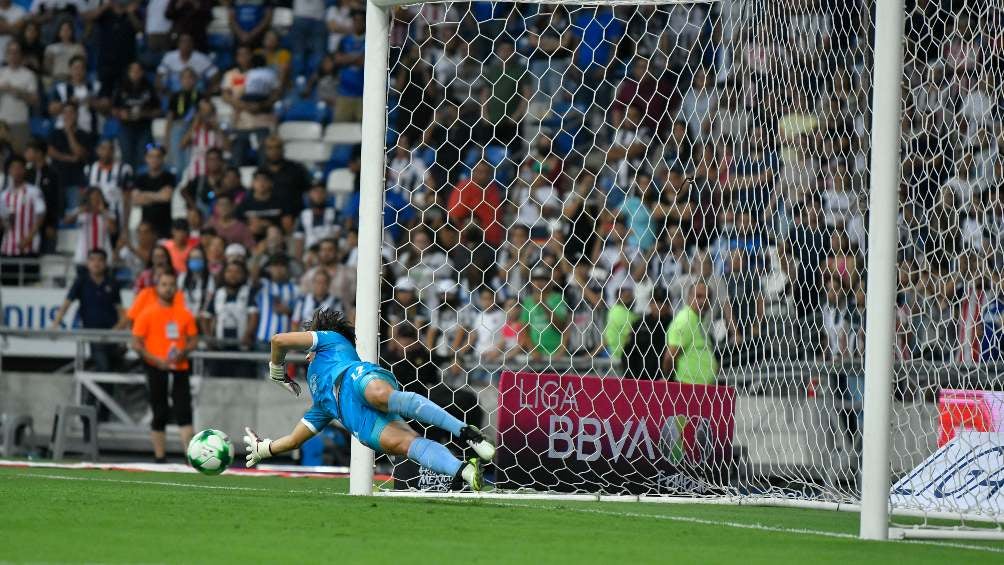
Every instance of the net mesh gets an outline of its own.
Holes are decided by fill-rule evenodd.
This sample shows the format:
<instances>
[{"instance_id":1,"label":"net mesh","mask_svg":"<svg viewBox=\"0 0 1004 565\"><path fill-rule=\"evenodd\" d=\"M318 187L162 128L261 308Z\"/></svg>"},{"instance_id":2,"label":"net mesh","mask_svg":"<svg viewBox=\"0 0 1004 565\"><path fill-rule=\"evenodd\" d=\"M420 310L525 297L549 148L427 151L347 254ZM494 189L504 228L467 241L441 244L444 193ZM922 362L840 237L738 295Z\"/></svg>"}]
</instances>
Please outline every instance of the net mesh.
<instances>
[{"instance_id":1,"label":"net mesh","mask_svg":"<svg viewBox=\"0 0 1004 565\"><path fill-rule=\"evenodd\" d=\"M490 473L499 489L740 497L768 495L832 501L858 500L862 413L865 269L873 19L871 3L800 0L761 2L737 0L712 3L597 6L444 2L394 8L390 30L385 232L380 357L406 389L426 394L499 441L500 455ZM942 389L999 390L1003 301L1000 273L1004 211L1000 147L1001 8L921 1L907 2L896 377L891 468L898 479L938 449ZM397 479L383 488L429 486L407 481L401 463L392 461Z\"/></svg>"}]
</instances>

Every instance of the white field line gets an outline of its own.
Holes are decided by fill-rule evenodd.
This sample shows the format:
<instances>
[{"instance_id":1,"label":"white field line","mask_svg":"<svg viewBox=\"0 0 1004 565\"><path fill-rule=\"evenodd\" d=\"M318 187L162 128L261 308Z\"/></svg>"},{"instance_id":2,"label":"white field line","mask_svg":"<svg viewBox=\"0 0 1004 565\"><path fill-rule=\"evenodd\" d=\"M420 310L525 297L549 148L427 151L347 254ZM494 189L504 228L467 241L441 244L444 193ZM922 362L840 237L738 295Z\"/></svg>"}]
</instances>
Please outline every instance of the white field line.
<instances>
[{"instance_id":1,"label":"white field line","mask_svg":"<svg viewBox=\"0 0 1004 565\"><path fill-rule=\"evenodd\" d=\"M802 528L790 528L738 522L705 519L696 517L628 512L550 505L546 506L499 502L480 499L475 504L504 508L519 508L552 511L562 511L625 518L652 519L656 520L788 534L810 535L835 539L858 540L858 536L852 534ZM138 481L92 477L73 477L50 474L21 473L14 476L29 478L120 483L128 483L140 485L155 485L185 488L240 491L275 492L275 489L213 485L203 485L163 481ZM901 540L894 542L996 553L1004 553L1004 548L949 542L918 540ZM342 493L310 490L290 490L289 493L319 494L330 496L350 496L346 493ZM433 501L452 504L471 504L470 499L442 498Z\"/></svg>"}]
</instances>

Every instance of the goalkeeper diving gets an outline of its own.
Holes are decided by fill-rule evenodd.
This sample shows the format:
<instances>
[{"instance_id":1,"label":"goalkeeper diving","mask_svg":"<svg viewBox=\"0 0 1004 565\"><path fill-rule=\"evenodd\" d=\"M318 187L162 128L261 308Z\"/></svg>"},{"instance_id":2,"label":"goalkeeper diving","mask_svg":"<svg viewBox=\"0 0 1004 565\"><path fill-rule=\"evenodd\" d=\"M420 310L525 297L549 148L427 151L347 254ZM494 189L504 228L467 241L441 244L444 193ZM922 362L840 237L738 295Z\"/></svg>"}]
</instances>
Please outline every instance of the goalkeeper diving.
<instances>
[{"instance_id":1,"label":"goalkeeper diving","mask_svg":"<svg viewBox=\"0 0 1004 565\"><path fill-rule=\"evenodd\" d=\"M465 424L425 397L402 390L392 373L376 364L361 361L355 349L355 330L341 312L325 309L316 312L304 331L275 334L271 340L270 378L298 397L301 389L296 381L287 376L285 362L286 353L292 350L308 351L307 383L314 403L290 434L273 440L260 438L251 428L246 428L247 467L252 467L264 459L294 450L336 418L358 440L377 452L406 457L427 468L466 483L476 492L484 488L481 461L491 461L496 449L477 428ZM446 430L473 449L478 456L465 462L457 458L442 444L419 436L401 417Z\"/></svg>"}]
</instances>

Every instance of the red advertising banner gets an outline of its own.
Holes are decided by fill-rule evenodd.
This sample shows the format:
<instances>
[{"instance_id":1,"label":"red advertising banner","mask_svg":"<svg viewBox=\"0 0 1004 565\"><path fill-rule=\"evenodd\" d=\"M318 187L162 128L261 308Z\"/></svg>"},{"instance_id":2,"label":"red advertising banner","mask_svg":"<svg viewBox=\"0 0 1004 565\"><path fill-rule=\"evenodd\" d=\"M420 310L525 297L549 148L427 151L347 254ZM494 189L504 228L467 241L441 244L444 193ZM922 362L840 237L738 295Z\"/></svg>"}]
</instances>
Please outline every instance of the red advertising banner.
<instances>
[{"instance_id":1,"label":"red advertising banner","mask_svg":"<svg viewBox=\"0 0 1004 565\"><path fill-rule=\"evenodd\" d=\"M510 489L521 488L556 491L579 491L642 494L703 493L727 478L734 427L735 392L731 387L692 385L671 382L503 371L499 385L497 487Z\"/></svg>"}]
</instances>

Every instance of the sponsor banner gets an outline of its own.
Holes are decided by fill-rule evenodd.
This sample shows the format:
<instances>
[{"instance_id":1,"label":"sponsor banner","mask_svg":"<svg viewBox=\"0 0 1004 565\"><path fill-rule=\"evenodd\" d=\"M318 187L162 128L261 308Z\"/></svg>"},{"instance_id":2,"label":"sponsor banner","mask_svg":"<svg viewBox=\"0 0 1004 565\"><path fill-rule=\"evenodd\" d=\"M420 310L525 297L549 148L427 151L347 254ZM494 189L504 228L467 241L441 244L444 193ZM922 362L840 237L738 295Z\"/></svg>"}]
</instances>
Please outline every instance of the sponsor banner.
<instances>
[{"instance_id":1,"label":"sponsor banner","mask_svg":"<svg viewBox=\"0 0 1004 565\"><path fill-rule=\"evenodd\" d=\"M965 429L980 432L1004 432L1004 392L943 389L939 395L939 431L938 446L942 447L951 441L959 430Z\"/></svg>"},{"instance_id":2,"label":"sponsor banner","mask_svg":"<svg viewBox=\"0 0 1004 565\"><path fill-rule=\"evenodd\" d=\"M20 329L57 329L53 321L68 291L66 288L46 288L5 286L0 289L0 301L3 307L3 323L6 327ZM55 358L73 358L76 353L76 345L74 341L66 340L11 338L0 340L0 351L6 356L23 356ZM75 302L66 313L63 324L59 329L70 329L75 321L78 306ZM130 304L133 294L131 290L122 292L123 304Z\"/></svg>"},{"instance_id":3,"label":"sponsor banner","mask_svg":"<svg viewBox=\"0 0 1004 565\"><path fill-rule=\"evenodd\" d=\"M704 493L727 478L734 427L735 392L731 387L691 385L671 382L507 371L502 373L499 385L498 448L496 463L496 482L501 489L532 488L539 490L647 494Z\"/></svg>"},{"instance_id":4,"label":"sponsor banner","mask_svg":"<svg viewBox=\"0 0 1004 565\"><path fill-rule=\"evenodd\" d=\"M898 481L891 489L890 500L894 507L967 514L1000 515L1004 510L1004 432L979 432L962 429L948 442L910 473Z\"/></svg>"}]
</instances>

